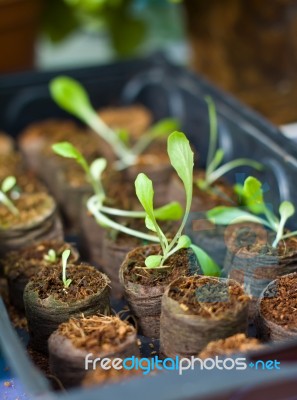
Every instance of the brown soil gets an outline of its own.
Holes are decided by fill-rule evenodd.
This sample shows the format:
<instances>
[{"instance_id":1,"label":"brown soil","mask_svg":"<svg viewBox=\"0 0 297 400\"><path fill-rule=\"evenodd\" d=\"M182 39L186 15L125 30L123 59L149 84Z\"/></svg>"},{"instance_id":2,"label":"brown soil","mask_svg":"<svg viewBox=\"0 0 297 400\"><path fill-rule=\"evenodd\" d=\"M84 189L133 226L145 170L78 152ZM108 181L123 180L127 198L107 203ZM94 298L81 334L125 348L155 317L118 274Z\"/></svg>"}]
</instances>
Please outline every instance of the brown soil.
<instances>
[{"instance_id":1,"label":"brown soil","mask_svg":"<svg viewBox=\"0 0 297 400\"><path fill-rule=\"evenodd\" d=\"M147 269L145 265L145 259L149 256L162 254L161 247L158 245L147 246L139 247L137 252L134 257L130 259L124 272L124 276L128 281L146 286L165 285L182 275L186 275L189 273L188 266L188 253L186 249L180 250L167 259L166 264L168 268L160 269Z\"/></svg>"},{"instance_id":2,"label":"brown soil","mask_svg":"<svg viewBox=\"0 0 297 400\"><path fill-rule=\"evenodd\" d=\"M33 347L28 346L27 351L29 356L34 363L39 369L42 372L50 378L51 377L51 373L49 367L48 357L41 353L33 349L31 348Z\"/></svg>"},{"instance_id":3,"label":"brown soil","mask_svg":"<svg viewBox=\"0 0 297 400\"><path fill-rule=\"evenodd\" d=\"M151 144L146 150L143 154L140 154L137 160L137 167L140 168L147 166L149 168L156 169L160 169L160 166L167 165L169 164L169 158L167 154L166 146L163 142L159 140Z\"/></svg>"},{"instance_id":4,"label":"brown soil","mask_svg":"<svg viewBox=\"0 0 297 400\"><path fill-rule=\"evenodd\" d=\"M93 267L85 264L75 265L70 264L67 268L67 278L73 280L69 287L65 290L62 280L62 270L61 266L57 266L50 268L44 268L37 273L31 280L32 284L31 289L37 292L40 299L45 299L51 296L55 299L66 303L70 303L85 299L86 297L91 296L99 292L106 285L106 281L100 272Z\"/></svg>"},{"instance_id":5,"label":"brown soil","mask_svg":"<svg viewBox=\"0 0 297 400\"><path fill-rule=\"evenodd\" d=\"M214 358L215 356L226 355L230 355L236 353L245 353L245 352L257 350L263 347L258 339L254 338L248 338L244 333L239 333L224 339L220 339L209 343L198 356L198 357L203 359L208 358Z\"/></svg>"},{"instance_id":6,"label":"brown soil","mask_svg":"<svg viewBox=\"0 0 297 400\"><path fill-rule=\"evenodd\" d=\"M276 249L272 247L271 243L265 243L267 244L260 243L256 241L243 247L239 250L238 254L243 253L258 254L276 256L289 256L297 252L297 237L293 237L285 240L280 241ZM275 235L270 235L274 240Z\"/></svg>"},{"instance_id":7,"label":"brown soil","mask_svg":"<svg viewBox=\"0 0 297 400\"><path fill-rule=\"evenodd\" d=\"M29 193L44 192L48 192L47 188L39 181L36 178L32 173L28 172L25 173L16 175L17 182L17 186L15 187L19 188L21 193L26 193L31 194Z\"/></svg>"},{"instance_id":8,"label":"brown soil","mask_svg":"<svg viewBox=\"0 0 297 400\"><path fill-rule=\"evenodd\" d=\"M14 175L15 176L23 172L24 170L24 165L20 153L14 152L6 155L1 155L0 160L0 181L1 181L5 178L10 175Z\"/></svg>"},{"instance_id":9,"label":"brown soil","mask_svg":"<svg viewBox=\"0 0 297 400\"><path fill-rule=\"evenodd\" d=\"M9 316L10 319L14 327L17 328L22 329L27 331L28 329L28 325L26 317L15 308L14 306L10 305L7 308L7 309Z\"/></svg>"},{"instance_id":10,"label":"brown soil","mask_svg":"<svg viewBox=\"0 0 297 400\"><path fill-rule=\"evenodd\" d=\"M142 370L134 367L128 370L123 368L119 370L112 368L105 370L101 368L98 368L93 371L88 372L85 377L83 383L83 387L88 387L113 383L120 382L120 381L130 379L134 377L143 375ZM132 362L126 362L127 366L132 366ZM143 360L141 365L144 365Z\"/></svg>"},{"instance_id":11,"label":"brown soil","mask_svg":"<svg viewBox=\"0 0 297 400\"><path fill-rule=\"evenodd\" d=\"M193 179L194 183L193 190L193 198L198 197L202 203L206 204L206 209L211 209L217 206L222 205L229 206L233 205L237 205L237 197L232 186L228 182L222 178L219 179L215 182L212 185L209 189L204 191L199 188L197 184L195 184L198 179L205 179L205 170L198 170L194 171L194 175Z\"/></svg>"},{"instance_id":12,"label":"brown soil","mask_svg":"<svg viewBox=\"0 0 297 400\"><path fill-rule=\"evenodd\" d=\"M29 223L30 225L36 224L40 222L51 214L55 207L54 199L45 193L35 193L21 196L13 202L19 211L19 215L15 215L11 213L7 207L0 203L0 227L2 230L12 228L20 228L25 225Z\"/></svg>"},{"instance_id":13,"label":"brown soil","mask_svg":"<svg viewBox=\"0 0 297 400\"><path fill-rule=\"evenodd\" d=\"M46 261L44 257L50 249L53 249L56 253L58 260L57 262L61 262L61 258L63 251L67 249L71 249L71 245L63 242L53 240L51 241L45 241L29 247L27 247L18 251L14 251L10 253L4 258L2 262L4 266L5 275L9 276L10 279L25 278L29 279L35 275L41 268L46 267L52 267L53 263ZM71 254L68 261L72 262L76 259L76 255Z\"/></svg>"},{"instance_id":14,"label":"brown soil","mask_svg":"<svg viewBox=\"0 0 297 400\"><path fill-rule=\"evenodd\" d=\"M132 140L132 144L140 137L142 133L148 129L152 122L152 116L149 110L144 107L140 105L131 105L133 106L113 107L107 107L103 109L98 111L98 113L105 123L114 129L125 129L129 133Z\"/></svg>"},{"instance_id":15,"label":"brown soil","mask_svg":"<svg viewBox=\"0 0 297 400\"><path fill-rule=\"evenodd\" d=\"M10 153L13 152L14 148L14 142L12 138L6 134L4 132L0 131L0 154L1 158L2 156Z\"/></svg>"},{"instance_id":16,"label":"brown soil","mask_svg":"<svg viewBox=\"0 0 297 400\"><path fill-rule=\"evenodd\" d=\"M125 342L128 337L135 334L135 330L132 325L113 316L93 316L79 319L72 318L67 322L61 324L58 330L60 334L69 339L75 347L90 352L97 353L106 352L106 353L115 351L121 344Z\"/></svg>"},{"instance_id":17,"label":"brown soil","mask_svg":"<svg viewBox=\"0 0 297 400\"><path fill-rule=\"evenodd\" d=\"M218 280L216 278L202 277L192 277L188 278L181 278L174 283L176 284L171 286L168 296L178 302L182 310L189 315L198 315L204 318L216 318L229 313L237 309L239 305L243 305L249 301L249 296L245 295L244 291L240 285L233 281L229 281L228 284L224 281Z\"/></svg>"},{"instance_id":18,"label":"brown soil","mask_svg":"<svg viewBox=\"0 0 297 400\"><path fill-rule=\"evenodd\" d=\"M260 308L262 316L268 320L288 329L297 329L297 274L295 273L279 278L276 282L276 287L264 293L264 297L261 301Z\"/></svg>"}]
</instances>

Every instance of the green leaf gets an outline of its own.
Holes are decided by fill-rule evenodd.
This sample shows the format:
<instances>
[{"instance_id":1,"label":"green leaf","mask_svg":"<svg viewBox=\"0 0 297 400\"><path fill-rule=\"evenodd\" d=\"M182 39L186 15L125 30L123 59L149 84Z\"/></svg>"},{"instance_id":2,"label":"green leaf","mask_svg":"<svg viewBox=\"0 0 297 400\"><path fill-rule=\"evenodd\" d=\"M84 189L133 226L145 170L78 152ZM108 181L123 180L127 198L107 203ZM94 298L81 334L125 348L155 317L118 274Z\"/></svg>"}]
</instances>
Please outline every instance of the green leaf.
<instances>
[{"instance_id":1,"label":"green leaf","mask_svg":"<svg viewBox=\"0 0 297 400\"><path fill-rule=\"evenodd\" d=\"M130 136L128 131L124 129L121 129L117 130L117 132L118 136L122 142L126 145L128 145L129 144Z\"/></svg>"},{"instance_id":2,"label":"green leaf","mask_svg":"<svg viewBox=\"0 0 297 400\"><path fill-rule=\"evenodd\" d=\"M106 169L107 163L106 159L102 158L98 158L91 163L90 168L90 173L94 180L100 180L102 176L103 171Z\"/></svg>"},{"instance_id":3,"label":"green leaf","mask_svg":"<svg viewBox=\"0 0 297 400\"><path fill-rule=\"evenodd\" d=\"M180 236L180 237L178 241L177 246L180 249L185 248L189 248L192 244L191 240L187 235L184 235Z\"/></svg>"},{"instance_id":4,"label":"green leaf","mask_svg":"<svg viewBox=\"0 0 297 400\"><path fill-rule=\"evenodd\" d=\"M224 153L223 149L218 149L215 153L213 160L210 163L209 167L207 168L207 172L208 174L214 171L221 163L224 157Z\"/></svg>"},{"instance_id":5,"label":"green leaf","mask_svg":"<svg viewBox=\"0 0 297 400\"><path fill-rule=\"evenodd\" d=\"M197 246L193 244L192 243L191 247L195 254L200 265L204 275L207 276L214 276L219 277L221 274L221 270L219 266L217 264L204 250Z\"/></svg>"},{"instance_id":6,"label":"green leaf","mask_svg":"<svg viewBox=\"0 0 297 400\"><path fill-rule=\"evenodd\" d=\"M185 135L181 132L176 131L170 134L168 138L168 142L167 149L171 164L176 171L179 177L183 182L186 194L186 213L189 212L191 204L192 199L193 181L193 177L194 155L192 151L188 140Z\"/></svg>"},{"instance_id":7,"label":"green leaf","mask_svg":"<svg viewBox=\"0 0 297 400\"><path fill-rule=\"evenodd\" d=\"M78 149L77 149L69 142L61 142L52 145L52 149L56 154L66 158L70 158L78 160L82 158L83 158L82 154L80 153Z\"/></svg>"},{"instance_id":8,"label":"green leaf","mask_svg":"<svg viewBox=\"0 0 297 400\"><path fill-rule=\"evenodd\" d=\"M16 178L13 176L7 176L3 181L1 187L2 192L5 193L9 192L16 184Z\"/></svg>"},{"instance_id":9,"label":"green leaf","mask_svg":"<svg viewBox=\"0 0 297 400\"><path fill-rule=\"evenodd\" d=\"M145 261L145 264L147 268L151 269L156 268L160 266L162 261L162 256L160 255L152 255L148 257L147 257Z\"/></svg>"},{"instance_id":10,"label":"green leaf","mask_svg":"<svg viewBox=\"0 0 297 400\"><path fill-rule=\"evenodd\" d=\"M146 133L149 135L154 137L152 138L158 138L163 136L168 135L172 132L180 128L180 123L177 119L171 118L166 118L159 121L150 128L149 132Z\"/></svg>"},{"instance_id":11,"label":"green leaf","mask_svg":"<svg viewBox=\"0 0 297 400\"><path fill-rule=\"evenodd\" d=\"M248 212L235 207L218 206L210 210L206 214L208 219L213 223L217 225L228 225L236 223L245 222L253 222L266 225L264 220L260 218L255 216Z\"/></svg>"},{"instance_id":12,"label":"green leaf","mask_svg":"<svg viewBox=\"0 0 297 400\"><path fill-rule=\"evenodd\" d=\"M85 121L89 118L90 114L95 114L88 95L85 89L79 82L72 78L65 76L59 76L51 80L49 86L50 92L52 97L57 104L62 108L72 114L80 118Z\"/></svg>"},{"instance_id":13,"label":"green leaf","mask_svg":"<svg viewBox=\"0 0 297 400\"><path fill-rule=\"evenodd\" d=\"M182 217L183 213L183 209L179 202L171 202L155 210L154 211L155 218L158 220L163 220L161 221L170 220L178 220Z\"/></svg>"},{"instance_id":14,"label":"green leaf","mask_svg":"<svg viewBox=\"0 0 297 400\"><path fill-rule=\"evenodd\" d=\"M290 218L290 217L294 215L295 211L295 207L294 206L291 202L287 201L285 201L281 203L279 207L279 212L282 220L284 219L285 221Z\"/></svg>"},{"instance_id":15,"label":"green leaf","mask_svg":"<svg viewBox=\"0 0 297 400\"><path fill-rule=\"evenodd\" d=\"M258 214L262 213L265 207L263 196L262 185L260 181L254 177L250 176L245 180L242 191L243 201L244 199L244 204L254 213Z\"/></svg>"},{"instance_id":16,"label":"green leaf","mask_svg":"<svg viewBox=\"0 0 297 400\"><path fill-rule=\"evenodd\" d=\"M69 249L67 249L63 251L62 256L62 261L63 265L65 265L66 267L67 263L67 262L71 252Z\"/></svg>"},{"instance_id":17,"label":"green leaf","mask_svg":"<svg viewBox=\"0 0 297 400\"><path fill-rule=\"evenodd\" d=\"M154 196L153 184L151 180L143 173L139 173L135 181L135 184L136 194L142 206L149 217L154 223L155 221L154 212L154 208L153 204Z\"/></svg>"},{"instance_id":18,"label":"green leaf","mask_svg":"<svg viewBox=\"0 0 297 400\"><path fill-rule=\"evenodd\" d=\"M147 229L152 231L155 232L156 232L156 228L150 217L147 215L145 218L145 224Z\"/></svg>"},{"instance_id":19,"label":"green leaf","mask_svg":"<svg viewBox=\"0 0 297 400\"><path fill-rule=\"evenodd\" d=\"M64 287L67 288L69 287L72 282L72 279L67 279L64 283Z\"/></svg>"}]
</instances>

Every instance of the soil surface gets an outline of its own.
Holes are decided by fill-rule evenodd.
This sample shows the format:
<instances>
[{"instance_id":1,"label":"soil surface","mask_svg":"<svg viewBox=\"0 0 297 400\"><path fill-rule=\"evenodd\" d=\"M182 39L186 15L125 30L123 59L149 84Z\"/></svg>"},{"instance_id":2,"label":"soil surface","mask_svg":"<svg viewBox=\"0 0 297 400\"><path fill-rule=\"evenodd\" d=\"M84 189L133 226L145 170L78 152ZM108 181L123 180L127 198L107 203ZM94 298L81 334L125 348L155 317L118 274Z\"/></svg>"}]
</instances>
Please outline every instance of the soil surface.
<instances>
[{"instance_id":1,"label":"soil surface","mask_svg":"<svg viewBox=\"0 0 297 400\"><path fill-rule=\"evenodd\" d=\"M24 172L24 166L22 158L20 154L21 153L18 153L14 152L6 155L1 155L0 160L0 181L1 181L8 176L12 175L15 176Z\"/></svg>"},{"instance_id":2,"label":"soil surface","mask_svg":"<svg viewBox=\"0 0 297 400\"><path fill-rule=\"evenodd\" d=\"M0 132L0 154L1 158L2 156L10 153L13 152L14 148L14 142L11 136L8 135L1 131Z\"/></svg>"},{"instance_id":3,"label":"soil surface","mask_svg":"<svg viewBox=\"0 0 297 400\"><path fill-rule=\"evenodd\" d=\"M204 318L217 318L226 314L232 313L249 301L249 296L245 295L244 291L239 284L233 281L229 281L228 284L224 281L218 280L214 278L204 277L190 277L188 278L181 278L172 285L169 291L169 297L173 299L179 303L181 308L186 314L193 315L198 315Z\"/></svg>"},{"instance_id":4,"label":"soil surface","mask_svg":"<svg viewBox=\"0 0 297 400\"><path fill-rule=\"evenodd\" d=\"M51 241L45 241L29 247L16 251L10 252L3 260L4 269L5 275L11 279L24 278L28 279L32 277L43 267L52 267L53 263L45 259L44 256L47 255L49 250L52 249L55 251L57 258L57 263L61 262L61 257L64 250L71 249L71 245L63 242L53 240ZM76 256L71 253L69 260L71 262L75 261Z\"/></svg>"},{"instance_id":5,"label":"soil surface","mask_svg":"<svg viewBox=\"0 0 297 400\"><path fill-rule=\"evenodd\" d=\"M19 211L19 214L17 215L12 214L7 207L0 203L0 230L12 228L20 228L25 225L29 224L30 225L36 224L40 222L51 214L55 208L55 204L53 198L46 194L47 193L40 193L30 194L21 196L13 202L14 204Z\"/></svg>"},{"instance_id":6,"label":"soil surface","mask_svg":"<svg viewBox=\"0 0 297 400\"><path fill-rule=\"evenodd\" d=\"M149 256L162 254L161 247L158 245L147 246L139 247L132 257L128 262L127 267L124 272L124 276L128 281L146 286L165 285L169 283L180 276L189 274L189 261L187 249L181 249L166 260L166 268L162 269L147 269L145 265L145 259Z\"/></svg>"},{"instance_id":7,"label":"soil surface","mask_svg":"<svg viewBox=\"0 0 297 400\"><path fill-rule=\"evenodd\" d=\"M271 243L267 243L265 244L257 242L257 241L250 244L247 244L241 248L238 254L243 253L257 254L275 256L289 256L297 252L297 238L293 237L285 240L280 241L276 249L272 247ZM272 238L275 239L273 234Z\"/></svg>"},{"instance_id":8,"label":"soil surface","mask_svg":"<svg viewBox=\"0 0 297 400\"><path fill-rule=\"evenodd\" d=\"M244 353L250 351L257 350L263 347L258 339L254 338L248 338L244 333L240 333L229 337L225 339L221 339L208 343L208 344L199 355L198 357L203 359L208 358L213 358L220 355L228 355L236 353Z\"/></svg>"},{"instance_id":9,"label":"soil surface","mask_svg":"<svg viewBox=\"0 0 297 400\"><path fill-rule=\"evenodd\" d=\"M85 264L75 265L70 264L67 268L67 279L72 279L70 286L65 289L62 280L62 270L61 266L57 266L50 268L44 268L37 273L31 280L32 284L31 289L32 290L37 292L40 299L45 299L52 296L56 299L66 303L70 303L82 300L97 293L106 286L106 278L97 270L93 267Z\"/></svg>"},{"instance_id":10,"label":"soil surface","mask_svg":"<svg viewBox=\"0 0 297 400\"><path fill-rule=\"evenodd\" d=\"M284 328L291 329L297 329L297 274L295 273L287 276L284 276L278 279L276 283L276 287L272 287L264 293L264 298L262 298L260 308L262 316L266 319L280 325Z\"/></svg>"},{"instance_id":11,"label":"soil surface","mask_svg":"<svg viewBox=\"0 0 297 400\"><path fill-rule=\"evenodd\" d=\"M135 330L133 326L122 320L117 317L111 316L92 316L79 319L71 318L68 322L62 323L59 327L58 332L65 337L71 340L74 347L90 352L99 354L100 353L111 353L117 350L119 346L125 342L130 335L135 335Z\"/></svg>"}]
</instances>

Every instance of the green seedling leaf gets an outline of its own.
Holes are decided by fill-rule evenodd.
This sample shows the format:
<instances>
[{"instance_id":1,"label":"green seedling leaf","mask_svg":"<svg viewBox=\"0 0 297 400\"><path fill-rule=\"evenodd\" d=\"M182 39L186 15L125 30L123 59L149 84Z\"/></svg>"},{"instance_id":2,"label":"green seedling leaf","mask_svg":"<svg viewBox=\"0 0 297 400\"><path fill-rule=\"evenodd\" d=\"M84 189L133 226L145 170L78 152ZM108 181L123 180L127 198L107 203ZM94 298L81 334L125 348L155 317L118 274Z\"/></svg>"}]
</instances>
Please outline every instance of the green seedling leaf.
<instances>
[{"instance_id":1,"label":"green seedling leaf","mask_svg":"<svg viewBox=\"0 0 297 400\"><path fill-rule=\"evenodd\" d=\"M52 97L59 106L70 113L82 119L82 120L86 120L86 115L95 113L94 111L87 93L83 86L76 80L66 76L60 76L55 78L51 81L49 86L50 92Z\"/></svg>"},{"instance_id":2,"label":"green seedling leaf","mask_svg":"<svg viewBox=\"0 0 297 400\"><path fill-rule=\"evenodd\" d=\"M162 221L169 220L178 220L182 217L183 213L183 209L179 202L171 202L155 210L154 211L155 218Z\"/></svg>"},{"instance_id":3,"label":"green seedling leaf","mask_svg":"<svg viewBox=\"0 0 297 400\"><path fill-rule=\"evenodd\" d=\"M93 161L90 166L90 172L94 180L100 180L102 176L103 171L106 169L107 163L106 159L102 158L100 158Z\"/></svg>"},{"instance_id":4,"label":"green seedling leaf","mask_svg":"<svg viewBox=\"0 0 297 400\"><path fill-rule=\"evenodd\" d=\"M192 244L191 239L186 235L181 235L177 243L177 247L180 249L185 248L185 249L189 248Z\"/></svg>"},{"instance_id":5,"label":"green seedling leaf","mask_svg":"<svg viewBox=\"0 0 297 400\"><path fill-rule=\"evenodd\" d=\"M156 123L149 131L148 134L154 138L159 138L163 136L170 135L168 134L180 128L180 123L177 119L171 118L165 118Z\"/></svg>"},{"instance_id":6,"label":"green seedling leaf","mask_svg":"<svg viewBox=\"0 0 297 400\"><path fill-rule=\"evenodd\" d=\"M279 211L281 218L282 221L284 219L285 221L294 215L295 211L295 207L294 206L291 202L287 201L285 201L280 204Z\"/></svg>"},{"instance_id":7,"label":"green seedling leaf","mask_svg":"<svg viewBox=\"0 0 297 400\"><path fill-rule=\"evenodd\" d=\"M53 145L52 144L52 149L56 154L66 158L71 158L77 160L81 159L83 157L81 153L69 142L61 142Z\"/></svg>"},{"instance_id":8,"label":"green seedling leaf","mask_svg":"<svg viewBox=\"0 0 297 400\"><path fill-rule=\"evenodd\" d=\"M152 255L148 257L147 257L145 261L145 264L148 269L152 269L156 268L160 266L162 262L162 256L160 255Z\"/></svg>"},{"instance_id":9,"label":"green seedling leaf","mask_svg":"<svg viewBox=\"0 0 297 400\"><path fill-rule=\"evenodd\" d=\"M1 187L2 192L5 193L9 192L16 184L16 178L13 176L7 176L3 181Z\"/></svg>"},{"instance_id":10,"label":"green seedling leaf","mask_svg":"<svg viewBox=\"0 0 297 400\"><path fill-rule=\"evenodd\" d=\"M57 256L55 250L51 249L48 252L48 254L44 255L44 259L49 262L54 263L57 261Z\"/></svg>"},{"instance_id":11,"label":"green seedling leaf","mask_svg":"<svg viewBox=\"0 0 297 400\"><path fill-rule=\"evenodd\" d=\"M263 196L262 184L259 180L255 178L250 176L245 181L242 190L242 194L244 202L249 209L250 210L254 213L258 214L263 213L264 208L265 206Z\"/></svg>"},{"instance_id":12,"label":"green seedling leaf","mask_svg":"<svg viewBox=\"0 0 297 400\"><path fill-rule=\"evenodd\" d=\"M145 218L145 224L147 229L153 231L153 232L157 232L156 228L150 217L147 215Z\"/></svg>"},{"instance_id":13,"label":"green seedling leaf","mask_svg":"<svg viewBox=\"0 0 297 400\"><path fill-rule=\"evenodd\" d=\"M189 212L191 204L192 198L192 194L193 186L192 188L193 178L194 155L192 151L188 140L185 135L181 132L176 132L169 135L167 149L171 164L176 171L179 177L182 181L185 189L186 195L186 212Z\"/></svg>"},{"instance_id":14,"label":"green seedling leaf","mask_svg":"<svg viewBox=\"0 0 297 400\"><path fill-rule=\"evenodd\" d=\"M72 280L71 279L67 279L64 283L64 287L67 288L69 287L72 282Z\"/></svg>"},{"instance_id":15,"label":"green seedling leaf","mask_svg":"<svg viewBox=\"0 0 297 400\"><path fill-rule=\"evenodd\" d=\"M212 258L203 250L199 247L193 244L192 243L191 247L195 254L200 265L204 275L207 276L212 276L219 277L221 274L221 270L220 268Z\"/></svg>"},{"instance_id":16,"label":"green seedling leaf","mask_svg":"<svg viewBox=\"0 0 297 400\"><path fill-rule=\"evenodd\" d=\"M217 225L228 225L236 223L245 222L253 222L266 225L267 226L266 222L260 218L255 216L248 212L235 207L218 206L210 210L206 213L208 219L213 223Z\"/></svg>"},{"instance_id":17,"label":"green seedling leaf","mask_svg":"<svg viewBox=\"0 0 297 400\"><path fill-rule=\"evenodd\" d=\"M207 169L207 174L209 174L215 170L221 163L224 157L224 153L223 149L218 149L215 153L213 160L210 163L208 168Z\"/></svg>"},{"instance_id":18,"label":"green seedling leaf","mask_svg":"<svg viewBox=\"0 0 297 400\"><path fill-rule=\"evenodd\" d=\"M65 288L69 287L71 281L70 279L67 279L66 272L67 266L67 262L71 252L69 251L71 250L67 249L63 251L62 256L62 280ZM70 283L67 282L69 282L70 280Z\"/></svg>"},{"instance_id":19,"label":"green seedling leaf","mask_svg":"<svg viewBox=\"0 0 297 400\"><path fill-rule=\"evenodd\" d=\"M152 223L153 223L155 227L157 224L154 214L154 208L153 204L154 196L153 183L145 174L141 173L136 177L135 184L136 194L139 200L147 215L150 219Z\"/></svg>"},{"instance_id":20,"label":"green seedling leaf","mask_svg":"<svg viewBox=\"0 0 297 400\"><path fill-rule=\"evenodd\" d=\"M117 131L118 135L118 136L122 142L123 143L126 145L128 145L129 144L130 136L128 131L123 129L121 129Z\"/></svg>"}]
</instances>

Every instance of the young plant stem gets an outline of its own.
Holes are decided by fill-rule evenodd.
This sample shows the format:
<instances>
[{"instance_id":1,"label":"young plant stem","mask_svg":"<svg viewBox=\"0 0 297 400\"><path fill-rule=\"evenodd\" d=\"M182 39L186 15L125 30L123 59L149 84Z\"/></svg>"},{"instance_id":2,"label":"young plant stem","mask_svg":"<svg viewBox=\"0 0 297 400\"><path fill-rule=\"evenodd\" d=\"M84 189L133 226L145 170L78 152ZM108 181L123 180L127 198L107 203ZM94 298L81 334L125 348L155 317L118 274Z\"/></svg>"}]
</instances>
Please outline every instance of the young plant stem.
<instances>
[{"instance_id":1,"label":"young plant stem","mask_svg":"<svg viewBox=\"0 0 297 400\"><path fill-rule=\"evenodd\" d=\"M210 125L210 133L208 150L206 168L206 175L208 175L208 171L215 154L215 151L217 143L217 131L218 127L217 120L217 116L215 104L211 98L210 96L206 96L205 99L208 105L208 109Z\"/></svg>"},{"instance_id":2,"label":"young plant stem","mask_svg":"<svg viewBox=\"0 0 297 400\"><path fill-rule=\"evenodd\" d=\"M12 201L8 198L8 196L1 191L0 192L0 203L1 203L7 207L12 214L16 216L19 215L19 211L15 206Z\"/></svg>"}]
</instances>

